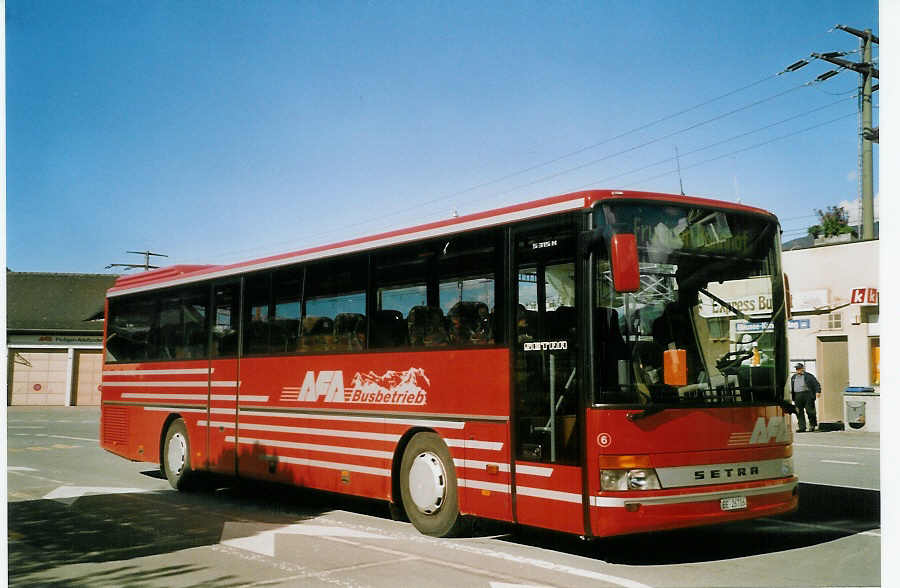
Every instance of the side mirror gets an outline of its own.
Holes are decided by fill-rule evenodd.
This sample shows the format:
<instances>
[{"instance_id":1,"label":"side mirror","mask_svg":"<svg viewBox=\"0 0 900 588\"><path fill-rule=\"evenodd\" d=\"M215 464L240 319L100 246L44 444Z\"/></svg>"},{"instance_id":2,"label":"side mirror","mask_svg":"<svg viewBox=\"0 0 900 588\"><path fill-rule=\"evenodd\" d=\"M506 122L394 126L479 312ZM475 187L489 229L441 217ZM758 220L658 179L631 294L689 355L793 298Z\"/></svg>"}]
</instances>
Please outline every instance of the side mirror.
<instances>
[{"instance_id":1,"label":"side mirror","mask_svg":"<svg viewBox=\"0 0 900 588\"><path fill-rule=\"evenodd\" d=\"M784 287L785 291L784 296L786 311L786 319L791 321L792 315L792 298L790 288L789 279L787 274L783 272Z\"/></svg>"},{"instance_id":2,"label":"side mirror","mask_svg":"<svg viewBox=\"0 0 900 588\"><path fill-rule=\"evenodd\" d=\"M616 291L621 293L638 291L640 287L640 278L638 252L635 234L624 233L612 235L610 243L610 257L611 261L614 287Z\"/></svg>"}]
</instances>

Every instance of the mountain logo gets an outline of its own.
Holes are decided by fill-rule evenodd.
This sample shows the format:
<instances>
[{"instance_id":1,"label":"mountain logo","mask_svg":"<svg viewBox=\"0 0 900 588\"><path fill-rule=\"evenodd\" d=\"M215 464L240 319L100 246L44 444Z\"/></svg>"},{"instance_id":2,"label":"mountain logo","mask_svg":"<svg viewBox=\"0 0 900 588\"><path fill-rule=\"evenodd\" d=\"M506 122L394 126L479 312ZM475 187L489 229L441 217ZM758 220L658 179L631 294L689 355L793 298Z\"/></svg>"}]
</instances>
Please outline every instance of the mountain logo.
<instances>
[{"instance_id":1,"label":"mountain logo","mask_svg":"<svg viewBox=\"0 0 900 588\"><path fill-rule=\"evenodd\" d=\"M358 371L350 381L350 387L344 387L344 376L342 370L307 371L300 387L283 387L281 397L281 401L343 403L364 404L408 405L422 406L426 404L430 381L424 369L412 367L404 371L390 370L382 374L372 371L364 373Z\"/></svg>"}]
</instances>

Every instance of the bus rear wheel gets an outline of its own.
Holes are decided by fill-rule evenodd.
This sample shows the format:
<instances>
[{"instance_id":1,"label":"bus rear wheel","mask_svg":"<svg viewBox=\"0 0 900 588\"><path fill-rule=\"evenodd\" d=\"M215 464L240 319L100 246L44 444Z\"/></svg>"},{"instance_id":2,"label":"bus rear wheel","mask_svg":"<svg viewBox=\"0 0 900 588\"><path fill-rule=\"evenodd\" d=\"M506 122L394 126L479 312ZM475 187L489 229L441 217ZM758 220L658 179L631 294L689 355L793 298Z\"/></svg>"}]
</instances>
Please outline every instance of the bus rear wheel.
<instances>
[{"instance_id":1,"label":"bus rear wheel","mask_svg":"<svg viewBox=\"0 0 900 588\"><path fill-rule=\"evenodd\" d=\"M190 481L192 477L192 471L190 465L190 443L185 423L179 418L172 422L166 432L161 459L163 471L171 486L178 490L188 490Z\"/></svg>"},{"instance_id":2,"label":"bus rear wheel","mask_svg":"<svg viewBox=\"0 0 900 588\"><path fill-rule=\"evenodd\" d=\"M457 479L451 455L446 445L436 433L424 432L417 434L411 439L404 452L401 464L400 481L402 504L407 516L417 530L426 535L437 537L450 537L465 534L469 527L469 521L459 513Z\"/></svg>"}]
</instances>

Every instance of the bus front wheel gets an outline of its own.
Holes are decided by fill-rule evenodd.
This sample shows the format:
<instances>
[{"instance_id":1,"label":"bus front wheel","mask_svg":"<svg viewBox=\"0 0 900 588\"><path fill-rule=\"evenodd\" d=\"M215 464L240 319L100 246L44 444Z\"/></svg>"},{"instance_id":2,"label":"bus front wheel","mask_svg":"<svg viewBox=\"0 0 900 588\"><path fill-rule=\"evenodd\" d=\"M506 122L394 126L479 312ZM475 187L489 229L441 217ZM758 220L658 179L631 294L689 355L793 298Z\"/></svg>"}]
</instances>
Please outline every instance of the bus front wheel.
<instances>
[{"instance_id":1,"label":"bus front wheel","mask_svg":"<svg viewBox=\"0 0 900 588\"><path fill-rule=\"evenodd\" d=\"M178 490L187 490L192 471L190 467L190 442L184 421L179 418L172 422L167 430L163 447L163 453L161 457L162 468L171 486Z\"/></svg>"},{"instance_id":2,"label":"bus front wheel","mask_svg":"<svg viewBox=\"0 0 900 588\"><path fill-rule=\"evenodd\" d=\"M407 516L416 528L423 534L438 537L458 536L465 533L468 527L468 520L459 513L457 479L451 455L446 445L436 433L424 432L417 434L411 439L404 452L401 464L400 479L402 503Z\"/></svg>"}]
</instances>

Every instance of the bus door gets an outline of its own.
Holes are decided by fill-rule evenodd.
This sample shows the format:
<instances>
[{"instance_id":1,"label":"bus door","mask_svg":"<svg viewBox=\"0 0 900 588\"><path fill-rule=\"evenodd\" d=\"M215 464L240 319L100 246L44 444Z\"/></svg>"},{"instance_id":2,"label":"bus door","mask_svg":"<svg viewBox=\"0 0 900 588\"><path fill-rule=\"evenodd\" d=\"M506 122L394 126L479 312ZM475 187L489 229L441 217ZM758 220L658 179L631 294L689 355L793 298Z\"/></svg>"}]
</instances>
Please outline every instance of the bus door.
<instances>
[{"instance_id":1,"label":"bus door","mask_svg":"<svg viewBox=\"0 0 900 588\"><path fill-rule=\"evenodd\" d=\"M231 280L214 284L212 289L213 305L210 339L210 394L208 408L208 429L207 444L208 466L211 471L231 475L236 474L236 420L239 377L238 361L240 309L240 280Z\"/></svg>"},{"instance_id":2,"label":"bus door","mask_svg":"<svg viewBox=\"0 0 900 588\"><path fill-rule=\"evenodd\" d=\"M576 274L579 270L577 254L577 232L574 217L528 225L513 232L515 284L514 386L513 427L516 517L519 523L578 533L583 533L582 476L579 446L581 419L579 412L579 376L576 366L578 333L581 328L577 319Z\"/></svg>"}]
</instances>

